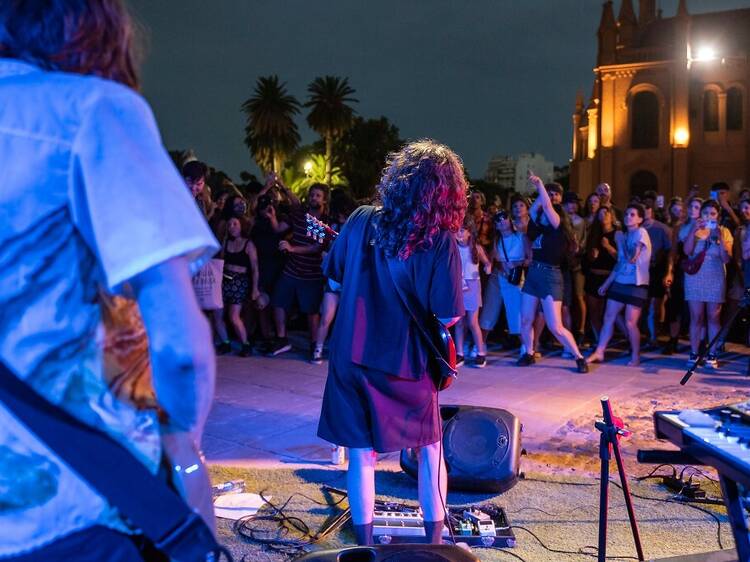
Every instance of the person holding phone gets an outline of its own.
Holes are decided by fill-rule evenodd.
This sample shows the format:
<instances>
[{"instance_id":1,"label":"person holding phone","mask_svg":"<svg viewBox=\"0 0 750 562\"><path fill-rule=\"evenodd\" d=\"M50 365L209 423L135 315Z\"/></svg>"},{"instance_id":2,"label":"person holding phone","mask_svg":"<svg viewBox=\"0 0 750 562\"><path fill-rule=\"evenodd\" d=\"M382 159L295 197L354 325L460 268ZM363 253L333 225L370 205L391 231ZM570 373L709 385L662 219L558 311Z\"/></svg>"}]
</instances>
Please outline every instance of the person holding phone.
<instances>
[{"instance_id":1,"label":"person holding phone","mask_svg":"<svg viewBox=\"0 0 750 562\"><path fill-rule=\"evenodd\" d=\"M719 224L721 208L715 200L708 200L702 204L700 218L691 223L691 227L685 238L684 253L690 260L700 260L703 254L703 261L697 272L685 275L685 297L688 302L690 313L690 339L691 351L687 366L693 366L697 360L705 321L708 325L708 338L709 342L720 331L720 316L726 293L726 265L732 258L733 237L729 230ZM718 364L715 348L708 350L705 365L710 368L716 368Z\"/></svg>"},{"instance_id":2,"label":"person holding phone","mask_svg":"<svg viewBox=\"0 0 750 562\"><path fill-rule=\"evenodd\" d=\"M575 250L576 242L567 214L560 204L553 204L542 180L529 172L529 181L539 195L531 207L527 235L532 242L532 260L522 292L521 337L525 352L517 362L517 366L527 366L535 363L534 350L534 323L540 302L548 329L563 346L575 359L578 372L583 373L588 372L588 366L580 351L572 334L564 326L562 320L562 307L564 283L561 265L566 255Z\"/></svg>"}]
</instances>

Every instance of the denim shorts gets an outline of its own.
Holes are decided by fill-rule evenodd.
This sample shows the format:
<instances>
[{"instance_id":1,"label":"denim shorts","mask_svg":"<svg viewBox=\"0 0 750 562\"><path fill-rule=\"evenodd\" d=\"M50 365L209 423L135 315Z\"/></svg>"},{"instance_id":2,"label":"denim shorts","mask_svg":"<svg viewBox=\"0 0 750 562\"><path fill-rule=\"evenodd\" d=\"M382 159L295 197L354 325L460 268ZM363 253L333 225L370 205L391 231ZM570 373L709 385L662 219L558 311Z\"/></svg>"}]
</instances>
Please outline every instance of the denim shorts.
<instances>
[{"instance_id":1,"label":"denim shorts","mask_svg":"<svg viewBox=\"0 0 750 562\"><path fill-rule=\"evenodd\" d=\"M548 265L544 263L534 261L529 268L523 288L522 292L543 300L548 296L552 296L553 301L562 301L564 285L562 272L559 267Z\"/></svg>"}]
</instances>

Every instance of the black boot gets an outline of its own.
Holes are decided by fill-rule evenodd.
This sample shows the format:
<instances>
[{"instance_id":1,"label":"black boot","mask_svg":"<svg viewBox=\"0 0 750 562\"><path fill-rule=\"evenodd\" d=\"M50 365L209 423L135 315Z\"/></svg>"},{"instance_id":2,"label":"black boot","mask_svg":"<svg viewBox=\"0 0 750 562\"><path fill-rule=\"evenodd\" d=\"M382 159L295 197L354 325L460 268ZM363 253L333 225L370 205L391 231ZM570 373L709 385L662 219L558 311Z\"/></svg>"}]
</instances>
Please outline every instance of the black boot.
<instances>
[{"instance_id":1,"label":"black boot","mask_svg":"<svg viewBox=\"0 0 750 562\"><path fill-rule=\"evenodd\" d=\"M239 354L241 357L248 357L252 356L253 352L253 347L251 343L247 342L246 342L242 344L242 346L241 350Z\"/></svg>"}]
</instances>

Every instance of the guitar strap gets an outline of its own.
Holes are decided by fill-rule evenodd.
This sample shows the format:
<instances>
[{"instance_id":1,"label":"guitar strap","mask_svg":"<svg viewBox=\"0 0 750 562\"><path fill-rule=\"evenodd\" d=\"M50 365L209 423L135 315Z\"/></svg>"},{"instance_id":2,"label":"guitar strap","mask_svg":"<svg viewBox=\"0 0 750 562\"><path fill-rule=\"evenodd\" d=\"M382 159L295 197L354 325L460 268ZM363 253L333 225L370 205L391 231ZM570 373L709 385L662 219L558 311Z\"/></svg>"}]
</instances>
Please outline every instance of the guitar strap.
<instances>
[{"instance_id":1,"label":"guitar strap","mask_svg":"<svg viewBox=\"0 0 750 562\"><path fill-rule=\"evenodd\" d=\"M189 507L180 496L154 475L125 448L103 432L84 424L62 409L47 400L16 376L0 360L0 401L62 460L134 525L161 551L176 561L185 562L218 560L218 554L227 552L218 545L211 531L200 516Z\"/></svg>"},{"instance_id":2,"label":"guitar strap","mask_svg":"<svg viewBox=\"0 0 750 562\"><path fill-rule=\"evenodd\" d=\"M434 343L432 337L424 327L432 315L426 311L413 291L413 284L403 261L396 257L385 257L393 284L402 303L413 320L417 328L433 359L439 363L442 371L451 373L455 377L456 371L445 360L441 352ZM366 235L370 233L370 227L375 230L378 226L374 220L376 213L376 208L372 207L365 231Z\"/></svg>"}]
</instances>

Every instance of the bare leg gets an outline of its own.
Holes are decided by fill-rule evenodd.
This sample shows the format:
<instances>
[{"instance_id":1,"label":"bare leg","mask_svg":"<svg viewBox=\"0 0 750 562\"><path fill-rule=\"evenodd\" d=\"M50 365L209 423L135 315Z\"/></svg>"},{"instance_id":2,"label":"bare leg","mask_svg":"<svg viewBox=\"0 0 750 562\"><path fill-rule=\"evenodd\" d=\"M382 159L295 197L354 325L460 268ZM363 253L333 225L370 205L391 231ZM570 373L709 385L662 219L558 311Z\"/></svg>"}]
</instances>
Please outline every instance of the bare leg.
<instances>
[{"instance_id":1,"label":"bare leg","mask_svg":"<svg viewBox=\"0 0 750 562\"><path fill-rule=\"evenodd\" d=\"M375 468L377 456L372 448L349 448L349 463L347 477L348 500L352 516L352 520L355 525L361 525L371 523L373 518L375 495Z\"/></svg>"},{"instance_id":2,"label":"bare leg","mask_svg":"<svg viewBox=\"0 0 750 562\"><path fill-rule=\"evenodd\" d=\"M721 303L706 303L706 310L708 329L708 341L710 342L719 332L721 328L721 311L722 307ZM715 352L715 347L707 351L711 353Z\"/></svg>"},{"instance_id":3,"label":"bare leg","mask_svg":"<svg viewBox=\"0 0 750 562\"><path fill-rule=\"evenodd\" d=\"M276 332L278 338L285 338L287 334L286 331L286 313L284 309L278 307L274 307L273 313Z\"/></svg>"},{"instance_id":4,"label":"bare leg","mask_svg":"<svg viewBox=\"0 0 750 562\"><path fill-rule=\"evenodd\" d=\"M623 304L612 300L607 300L602 327L600 333L596 349L586 360L590 363L604 360L604 354L614 331L614 324L624 306Z\"/></svg>"},{"instance_id":5,"label":"bare leg","mask_svg":"<svg viewBox=\"0 0 750 562\"><path fill-rule=\"evenodd\" d=\"M625 320L631 348L631 359L627 366L637 366L640 362L640 335L639 326L638 326L641 314L641 310L638 306L628 305L625 308Z\"/></svg>"},{"instance_id":6,"label":"bare leg","mask_svg":"<svg viewBox=\"0 0 750 562\"><path fill-rule=\"evenodd\" d=\"M538 303L539 299L523 292L521 306L521 332L520 337L526 354L534 355L534 323L538 307Z\"/></svg>"},{"instance_id":7,"label":"bare leg","mask_svg":"<svg viewBox=\"0 0 750 562\"><path fill-rule=\"evenodd\" d=\"M308 324L311 342L316 342L317 334L320 323L320 313L308 314Z\"/></svg>"},{"instance_id":8,"label":"bare leg","mask_svg":"<svg viewBox=\"0 0 750 562\"><path fill-rule=\"evenodd\" d=\"M478 355L486 355L487 352L485 342L482 336L479 324L479 314L477 309L473 311L468 311L466 315L468 322L468 327L477 346Z\"/></svg>"},{"instance_id":9,"label":"bare leg","mask_svg":"<svg viewBox=\"0 0 750 562\"><path fill-rule=\"evenodd\" d=\"M457 354L463 356L464 354L465 325L465 320L463 316L460 320L458 320L454 326L454 335L455 343Z\"/></svg>"},{"instance_id":10,"label":"bare leg","mask_svg":"<svg viewBox=\"0 0 750 562\"><path fill-rule=\"evenodd\" d=\"M691 351L694 355L699 352L700 344L704 334L704 329L703 325L704 321L704 310L705 306L703 302L697 301L688 301L690 313L690 328L689 332Z\"/></svg>"},{"instance_id":11,"label":"bare leg","mask_svg":"<svg viewBox=\"0 0 750 562\"><path fill-rule=\"evenodd\" d=\"M224 318L224 309L220 309L211 311L214 324L217 334L222 342L228 342L229 339Z\"/></svg>"},{"instance_id":12,"label":"bare leg","mask_svg":"<svg viewBox=\"0 0 750 562\"><path fill-rule=\"evenodd\" d=\"M577 333L583 335L585 332L585 328L587 312L586 298L582 295L575 295L574 297L577 308L576 323L576 327Z\"/></svg>"},{"instance_id":13,"label":"bare leg","mask_svg":"<svg viewBox=\"0 0 750 562\"><path fill-rule=\"evenodd\" d=\"M564 327L562 320L562 301L553 301L551 296L547 296L542 302L545 320L547 324L548 328L558 341L578 359L583 357L576 343L575 339L569 330Z\"/></svg>"},{"instance_id":14,"label":"bare leg","mask_svg":"<svg viewBox=\"0 0 750 562\"><path fill-rule=\"evenodd\" d=\"M604 299L591 296L590 294L586 296L589 320L594 334L598 341L601 332L604 309Z\"/></svg>"},{"instance_id":15,"label":"bare leg","mask_svg":"<svg viewBox=\"0 0 750 562\"><path fill-rule=\"evenodd\" d=\"M534 324L534 345L533 349L538 350L540 346L539 345L540 338L544 330L546 324L545 319L544 313L537 308L535 315Z\"/></svg>"},{"instance_id":16,"label":"bare leg","mask_svg":"<svg viewBox=\"0 0 750 562\"><path fill-rule=\"evenodd\" d=\"M335 317L337 311L339 300L339 296L337 293L327 292L324 295L321 310L321 317L320 324L317 331L317 335L315 339L316 345L322 348L328 335L331 326Z\"/></svg>"},{"instance_id":17,"label":"bare leg","mask_svg":"<svg viewBox=\"0 0 750 562\"><path fill-rule=\"evenodd\" d=\"M444 460L441 454L441 441L432 444L420 447L419 454L418 481L418 493L419 501L423 511L425 521L436 521L444 519L445 515L444 506L447 496L447 474Z\"/></svg>"},{"instance_id":18,"label":"bare leg","mask_svg":"<svg viewBox=\"0 0 750 562\"><path fill-rule=\"evenodd\" d=\"M241 317L241 313L242 305L234 304L230 304L229 309L230 320L237 336L243 344L248 343L247 332L243 321Z\"/></svg>"}]
</instances>

